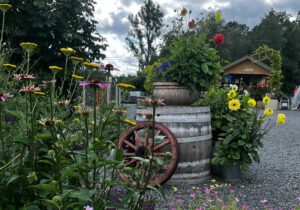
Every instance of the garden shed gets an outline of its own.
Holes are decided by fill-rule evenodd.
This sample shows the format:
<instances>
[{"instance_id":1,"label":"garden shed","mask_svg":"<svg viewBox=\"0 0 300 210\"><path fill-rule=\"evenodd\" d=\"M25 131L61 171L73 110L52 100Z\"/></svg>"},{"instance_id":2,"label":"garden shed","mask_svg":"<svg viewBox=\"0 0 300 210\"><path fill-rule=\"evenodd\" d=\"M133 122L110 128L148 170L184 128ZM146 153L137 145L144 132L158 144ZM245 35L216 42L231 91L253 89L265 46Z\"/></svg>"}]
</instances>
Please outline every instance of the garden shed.
<instances>
[{"instance_id":1,"label":"garden shed","mask_svg":"<svg viewBox=\"0 0 300 210\"><path fill-rule=\"evenodd\" d=\"M266 84L266 80L271 76L271 67L261 61L252 59L252 57L247 55L223 67L225 80L230 83L234 83L240 86L244 86L255 85L259 84L263 86Z\"/></svg>"}]
</instances>

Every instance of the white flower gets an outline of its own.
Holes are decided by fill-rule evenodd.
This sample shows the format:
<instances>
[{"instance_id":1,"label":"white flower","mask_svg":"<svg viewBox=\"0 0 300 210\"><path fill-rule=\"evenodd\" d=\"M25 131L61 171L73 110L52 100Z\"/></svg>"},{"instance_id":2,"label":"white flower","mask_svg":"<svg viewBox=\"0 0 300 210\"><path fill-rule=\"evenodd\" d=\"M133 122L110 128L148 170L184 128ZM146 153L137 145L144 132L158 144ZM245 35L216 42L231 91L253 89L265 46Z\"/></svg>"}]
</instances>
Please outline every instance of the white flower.
<instances>
[{"instance_id":1,"label":"white flower","mask_svg":"<svg viewBox=\"0 0 300 210\"><path fill-rule=\"evenodd\" d=\"M233 90L237 91L238 90L238 86L233 84L230 84L230 89Z\"/></svg>"},{"instance_id":2,"label":"white flower","mask_svg":"<svg viewBox=\"0 0 300 210\"><path fill-rule=\"evenodd\" d=\"M249 92L246 90L244 90L244 95L247 96L249 95Z\"/></svg>"}]
</instances>

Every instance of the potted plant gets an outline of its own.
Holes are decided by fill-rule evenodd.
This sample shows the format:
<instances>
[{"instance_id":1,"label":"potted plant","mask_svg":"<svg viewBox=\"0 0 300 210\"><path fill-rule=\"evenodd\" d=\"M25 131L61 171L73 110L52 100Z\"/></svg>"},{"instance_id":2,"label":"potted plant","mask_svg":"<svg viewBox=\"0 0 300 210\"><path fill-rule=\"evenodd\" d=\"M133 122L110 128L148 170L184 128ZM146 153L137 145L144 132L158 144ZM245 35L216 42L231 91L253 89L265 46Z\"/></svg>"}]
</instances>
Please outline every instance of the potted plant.
<instances>
[{"instance_id":1,"label":"potted plant","mask_svg":"<svg viewBox=\"0 0 300 210\"><path fill-rule=\"evenodd\" d=\"M159 60L160 65L153 71L151 72L154 79L153 88L153 95L156 97L165 99L165 103L168 105L189 105L199 98L202 92L208 90L210 86L220 79L222 70L220 63L220 57L216 49L211 46L210 39L207 29L214 19L212 21L211 17L203 18L196 23L192 18L184 30L183 22L187 19L185 11L185 7L181 12L176 26L180 26L176 33L172 30L170 33L174 33L172 39L168 41L162 52L163 55ZM214 37L214 42L217 46L223 44L224 40L224 35L219 34Z\"/></svg>"},{"instance_id":2,"label":"potted plant","mask_svg":"<svg viewBox=\"0 0 300 210\"><path fill-rule=\"evenodd\" d=\"M240 179L241 174L241 170L246 170L253 161L259 162L260 160L258 153L259 148L263 148L262 137L272 129L277 123L282 125L285 121L285 114L278 114L277 120L270 119L269 116L273 114L273 109L268 109L262 110L257 108L256 102L247 92L239 95L236 90L223 89L219 88L215 88L208 93L208 97L206 100L202 100L202 104L210 105L212 112L212 121L213 133L215 141L215 146L213 154L212 163L214 165L213 170L216 174L228 181L236 181ZM264 97L263 102L266 106L270 101L270 97Z\"/></svg>"}]
</instances>

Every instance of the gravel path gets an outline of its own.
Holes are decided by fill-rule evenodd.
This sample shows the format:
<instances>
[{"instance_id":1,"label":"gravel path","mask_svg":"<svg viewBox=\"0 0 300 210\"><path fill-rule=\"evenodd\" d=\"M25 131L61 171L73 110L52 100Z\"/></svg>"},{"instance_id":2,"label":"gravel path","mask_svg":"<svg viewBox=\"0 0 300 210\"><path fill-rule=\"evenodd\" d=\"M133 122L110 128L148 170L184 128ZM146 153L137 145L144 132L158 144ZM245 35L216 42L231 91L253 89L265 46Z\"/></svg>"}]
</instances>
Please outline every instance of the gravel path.
<instances>
[{"instance_id":1,"label":"gravel path","mask_svg":"<svg viewBox=\"0 0 300 210\"><path fill-rule=\"evenodd\" d=\"M236 197L240 198L240 203L246 203L250 205L252 209L263 209L261 202L263 200L268 200L268 206L271 206L275 209L292 209L298 203L296 199L300 196L300 112L296 111L282 111L282 113L286 114L287 120L285 124L274 129L264 137L264 148L260 150L261 164L253 163L249 171L243 175L241 183L235 184L234 187L237 191ZM164 186L167 197L167 201L163 201L158 205L157 209L169 209L169 204L180 198L184 200L189 198L190 193L193 192L193 187L196 185L189 185L184 184L176 186L179 192L173 193L169 184ZM199 183L198 186L203 188L206 183Z\"/></svg>"}]
</instances>

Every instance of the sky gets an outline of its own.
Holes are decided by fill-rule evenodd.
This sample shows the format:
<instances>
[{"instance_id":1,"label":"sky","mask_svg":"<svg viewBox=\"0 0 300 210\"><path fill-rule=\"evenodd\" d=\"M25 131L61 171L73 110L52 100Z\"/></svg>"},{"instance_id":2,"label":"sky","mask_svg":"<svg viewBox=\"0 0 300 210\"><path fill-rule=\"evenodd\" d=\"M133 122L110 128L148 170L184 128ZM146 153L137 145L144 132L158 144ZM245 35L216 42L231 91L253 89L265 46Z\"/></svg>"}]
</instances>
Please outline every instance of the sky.
<instances>
[{"instance_id":1,"label":"sky","mask_svg":"<svg viewBox=\"0 0 300 210\"><path fill-rule=\"evenodd\" d=\"M115 73L116 75L127 74L135 74L138 69L138 64L137 60L130 52L125 41L125 37L129 29L130 24L127 18L129 14L137 14L143 4L143 0L96 0L95 17L98 22L97 31L107 39L108 47L105 53L107 58L101 62L105 64L110 63L121 71ZM166 24L176 16L175 10L179 10L184 7L188 9L192 10L192 17L196 18L210 9L221 10L223 17L226 21L237 21L252 27L259 23L261 18L272 8L278 11L286 11L293 16L294 18L300 9L300 0L153 0L155 4L159 4L165 15L164 18L164 24Z\"/></svg>"}]
</instances>

